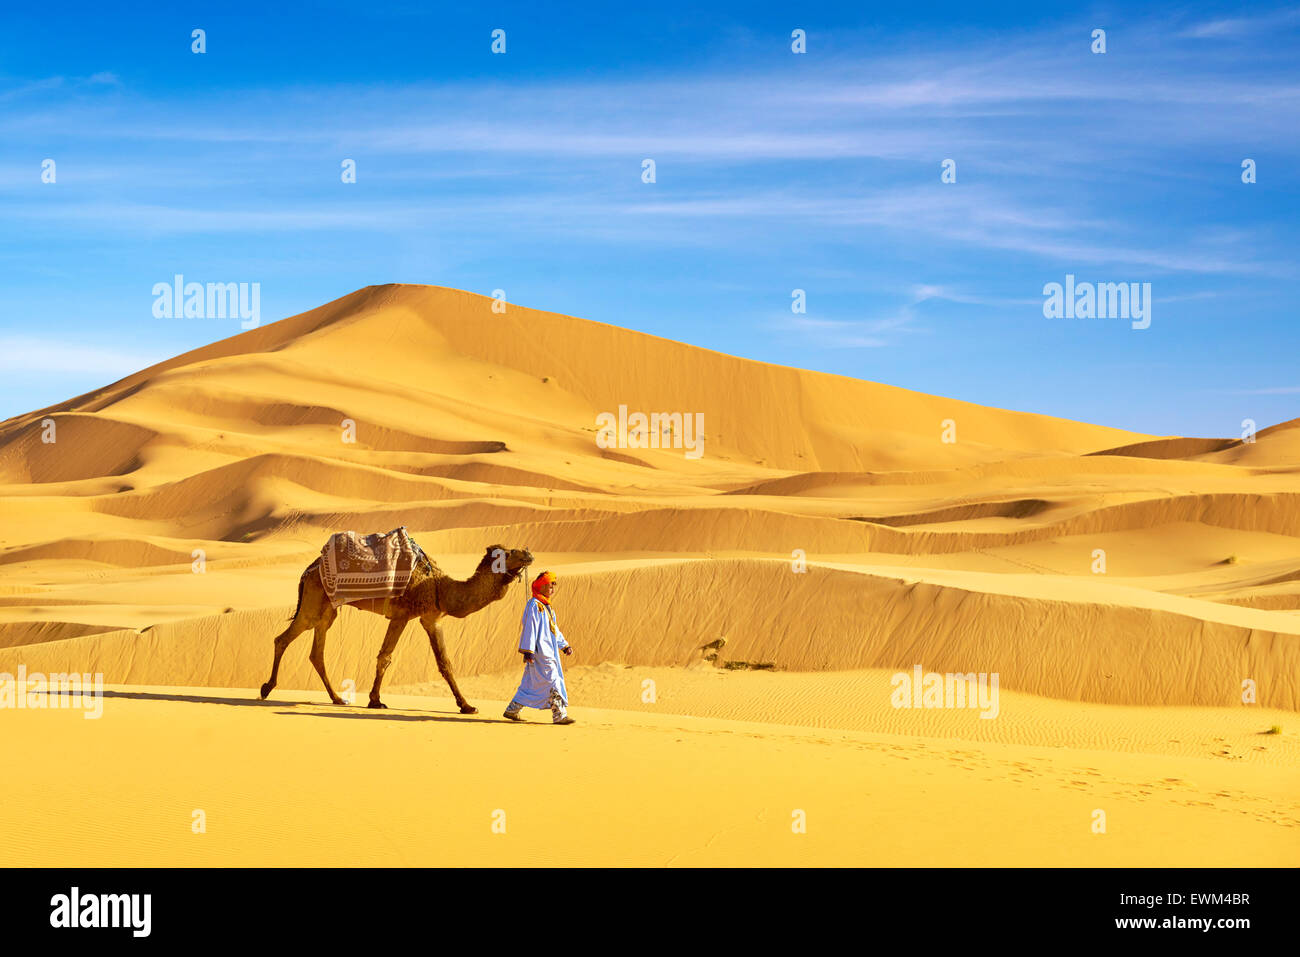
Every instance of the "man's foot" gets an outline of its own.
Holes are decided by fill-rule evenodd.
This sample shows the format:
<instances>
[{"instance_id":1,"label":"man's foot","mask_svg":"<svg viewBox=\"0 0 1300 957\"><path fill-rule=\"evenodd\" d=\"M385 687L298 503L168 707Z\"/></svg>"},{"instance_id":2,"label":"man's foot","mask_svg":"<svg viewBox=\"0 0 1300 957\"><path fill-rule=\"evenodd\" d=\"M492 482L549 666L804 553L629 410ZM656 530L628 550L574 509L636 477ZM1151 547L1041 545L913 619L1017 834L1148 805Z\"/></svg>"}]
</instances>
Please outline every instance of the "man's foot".
<instances>
[{"instance_id":1,"label":"man's foot","mask_svg":"<svg viewBox=\"0 0 1300 957\"><path fill-rule=\"evenodd\" d=\"M517 712L512 712L507 710L503 712L503 717L512 721L522 721L521 715Z\"/></svg>"},{"instance_id":2,"label":"man's foot","mask_svg":"<svg viewBox=\"0 0 1300 957\"><path fill-rule=\"evenodd\" d=\"M576 723L576 719L570 716L566 715L565 716L556 718L553 719L553 724L560 725L567 725Z\"/></svg>"}]
</instances>

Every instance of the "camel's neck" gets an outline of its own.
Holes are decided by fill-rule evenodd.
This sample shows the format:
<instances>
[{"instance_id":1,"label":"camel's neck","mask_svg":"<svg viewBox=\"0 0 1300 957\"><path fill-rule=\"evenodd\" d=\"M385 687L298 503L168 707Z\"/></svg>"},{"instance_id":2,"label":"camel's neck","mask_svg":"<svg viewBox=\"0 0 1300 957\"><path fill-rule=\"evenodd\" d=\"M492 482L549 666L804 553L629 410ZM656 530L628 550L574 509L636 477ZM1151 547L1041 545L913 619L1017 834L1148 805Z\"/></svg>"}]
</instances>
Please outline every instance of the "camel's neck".
<instances>
[{"instance_id":1,"label":"camel's neck","mask_svg":"<svg viewBox=\"0 0 1300 957\"><path fill-rule=\"evenodd\" d=\"M492 571L489 563L485 562L478 567L473 575L466 581L446 580L439 590L440 605L443 612L452 617L463 618L502 598L506 595L510 583L506 575Z\"/></svg>"}]
</instances>

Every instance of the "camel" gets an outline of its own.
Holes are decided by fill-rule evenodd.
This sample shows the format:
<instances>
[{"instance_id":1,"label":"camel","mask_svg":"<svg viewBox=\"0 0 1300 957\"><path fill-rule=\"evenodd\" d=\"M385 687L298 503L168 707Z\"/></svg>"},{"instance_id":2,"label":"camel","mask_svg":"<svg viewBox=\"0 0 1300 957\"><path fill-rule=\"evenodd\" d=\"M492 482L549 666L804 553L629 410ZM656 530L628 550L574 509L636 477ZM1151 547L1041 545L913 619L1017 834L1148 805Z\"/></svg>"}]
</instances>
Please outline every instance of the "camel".
<instances>
[{"instance_id":1,"label":"camel","mask_svg":"<svg viewBox=\"0 0 1300 957\"><path fill-rule=\"evenodd\" d=\"M470 579L458 582L440 571L425 555L413 570L409 584L402 596L386 599L363 599L348 604L384 616L390 623L377 658L375 681L369 695L369 708L387 708L380 700L380 686L396 645L410 620L417 617L428 635L440 673L449 686L462 714L474 714L478 711L467 702L456 685L444 643L440 619L447 615L461 619L504 597L510 585L518 579L534 558L528 549L506 549L500 545L489 546ZM320 558L305 569L299 581L297 606L289 626L274 639L274 659L270 679L260 687L262 700L276 687L279 665L286 649L303 631L315 629L310 661L319 674L332 703L340 705L345 703L335 692L326 673L324 652L326 636L338 613L328 598L319 574Z\"/></svg>"}]
</instances>

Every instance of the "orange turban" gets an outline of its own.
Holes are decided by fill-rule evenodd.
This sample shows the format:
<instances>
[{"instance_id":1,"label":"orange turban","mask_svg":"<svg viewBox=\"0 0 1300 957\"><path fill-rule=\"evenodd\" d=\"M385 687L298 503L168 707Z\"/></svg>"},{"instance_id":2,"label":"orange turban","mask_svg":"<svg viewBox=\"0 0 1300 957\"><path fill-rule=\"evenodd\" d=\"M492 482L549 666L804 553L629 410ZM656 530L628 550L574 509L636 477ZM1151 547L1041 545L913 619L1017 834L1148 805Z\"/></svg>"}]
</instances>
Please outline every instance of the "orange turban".
<instances>
[{"instance_id":1,"label":"orange turban","mask_svg":"<svg viewBox=\"0 0 1300 957\"><path fill-rule=\"evenodd\" d=\"M531 586L532 593L534 597L543 597L538 594L543 586L548 582L553 582L557 581L556 575L548 571L544 571L535 578Z\"/></svg>"}]
</instances>

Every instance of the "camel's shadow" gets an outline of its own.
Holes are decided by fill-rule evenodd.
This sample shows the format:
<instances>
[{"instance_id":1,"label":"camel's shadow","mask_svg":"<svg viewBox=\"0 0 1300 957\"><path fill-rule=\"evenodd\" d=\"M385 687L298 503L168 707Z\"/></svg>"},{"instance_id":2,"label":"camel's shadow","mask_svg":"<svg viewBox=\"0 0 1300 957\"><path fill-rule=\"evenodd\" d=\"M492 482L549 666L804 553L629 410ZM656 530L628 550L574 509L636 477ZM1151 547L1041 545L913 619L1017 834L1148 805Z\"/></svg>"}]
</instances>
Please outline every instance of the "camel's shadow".
<instances>
[{"instance_id":1,"label":"camel's shadow","mask_svg":"<svg viewBox=\"0 0 1300 957\"><path fill-rule=\"evenodd\" d=\"M370 720L412 721L436 721L460 723L478 723L519 724L524 722L514 722L501 718L493 718L477 715L461 715L457 712L451 712L431 714L405 711L363 709L356 711L345 710L331 711L279 711L279 715Z\"/></svg>"},{"instance_id":2,"label":"camel's shadow","mask_svg":"<svg viewBox=\"0 0 1300 957\"><path fill-rule=\"evenodd\" d=\"M277 703L253 698L244 698L222 697L210 695L105 690L102 694L104 698L115 698L141 700L172 701L190 703L216 704L238 706L271 707Z\"/></svg>"},{"instance_id":3,"label":"camel's shadow","mask_svg":"<svg viewBox=\"0 0 1300 957\"><path fill-rule=\"evenodd\" d=\"M293 716L308 716L370 720L437 721L491 723L514 723L501 718L491 718L479 715L462 715L457 711L437 712L401 711L369 709L362 705L342 706L304 702L288 702L262 699L254 697L244 698L192 694L106 690L102 692L104 698L165 701L265 708L336 709L332 710L278 710L275 714ZM62 694L62 691L51 691L50 694Z\"/></svg>"}]
</instances>

